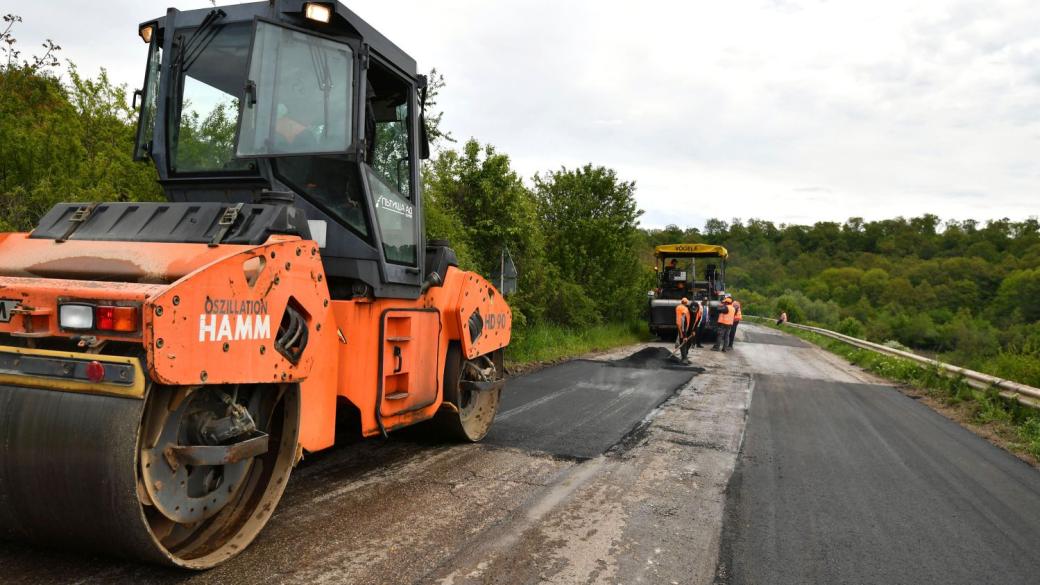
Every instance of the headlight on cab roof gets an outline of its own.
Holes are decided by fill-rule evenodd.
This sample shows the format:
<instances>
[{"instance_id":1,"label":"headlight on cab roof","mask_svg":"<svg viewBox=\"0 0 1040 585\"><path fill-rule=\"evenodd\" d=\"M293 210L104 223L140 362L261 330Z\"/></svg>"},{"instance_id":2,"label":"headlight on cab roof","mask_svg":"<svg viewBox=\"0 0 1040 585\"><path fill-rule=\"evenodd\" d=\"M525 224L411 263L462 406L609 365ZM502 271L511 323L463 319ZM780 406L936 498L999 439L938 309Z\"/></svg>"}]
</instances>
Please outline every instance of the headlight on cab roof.
<instances>
[{"instance_id":1,"label":"headlight on cab roof","mask_svg":"<svg viewBox=\"0 0 1040 585\"><path fill-rule=\"evenodd\" d=\"M305 4L304 13L306 18L312 20L323 23L328 24L331 19L332 10L330 5L310 2Z\"/></svg>"}]
</instances>

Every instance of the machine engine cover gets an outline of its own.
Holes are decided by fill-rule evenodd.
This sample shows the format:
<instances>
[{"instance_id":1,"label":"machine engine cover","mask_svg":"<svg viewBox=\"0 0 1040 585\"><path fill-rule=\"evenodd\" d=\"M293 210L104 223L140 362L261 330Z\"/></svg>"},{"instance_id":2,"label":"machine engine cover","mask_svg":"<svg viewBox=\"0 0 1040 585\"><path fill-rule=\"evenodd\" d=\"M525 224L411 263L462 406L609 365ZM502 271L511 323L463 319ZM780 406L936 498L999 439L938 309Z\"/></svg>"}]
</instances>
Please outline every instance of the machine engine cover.
<instances>
[{"instance_id":1,"label":"machine engine cover","mask_svg":"<svg viewBox=\"0 0 1040 585\"><path fill-rule=\"evenodd\" d=\"M214 202L170 203L148 202L113 202L96 204L80 221L73 220L78 211L90 205L74 203L61 203L52 208L41 220L29 237L35 239L55 239L138 242L195 243L212 243L223 227L220 221L235 216L218 243L256 245L264 243L273 234L295 235L309 240L309 228L301 212L291 206L272 204L244 204L239 207L234 204ZM232 214L227 210L238 208Z\"/></svg>"}]
</instances>

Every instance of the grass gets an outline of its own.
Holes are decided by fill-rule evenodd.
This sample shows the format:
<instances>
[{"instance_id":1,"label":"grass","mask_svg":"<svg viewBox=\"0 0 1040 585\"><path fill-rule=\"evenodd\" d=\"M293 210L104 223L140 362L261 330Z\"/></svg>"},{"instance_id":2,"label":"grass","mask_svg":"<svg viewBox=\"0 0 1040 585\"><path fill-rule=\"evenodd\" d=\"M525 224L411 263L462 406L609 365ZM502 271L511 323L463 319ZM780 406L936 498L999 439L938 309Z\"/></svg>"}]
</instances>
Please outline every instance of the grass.
<instances>
[{"instance_id":1,"label":"grass","mask_svg":"<svg viewBox=\"0 0 1040 585\"><path fill-rule=\"evenodd\" d=\"M511 369L535 363L556 361L588 353L646 341L651 339L644 322L612 323L597 325L581 329L550 324L538 324L529 326L519 331L514 331L511 342L506 351L507 367Z\"/></svg>"},{"instance_id":2,"label":"grass","mask_svg":"<svg viewBox=\"0 0 1040 585\"><path fill-rule=\"evenodd\" d=\"M971 369L1035 387L1040 387L1040 360L1035 353L1020 353L1013 350L1002 351L996 355L983 358L965 359L958 355L945 356L952 360L957 359Z\"/></svg>"},{"instance_id":3,"label":"grass","mask_svg":"<svg viewBox=\"0 0 1040 585\"><path fill-rule=\"evenodd\" d=\"M905 359L886 355L848 345L837 340L810 332L788 327L781 330L807 340L824 349L836 354L874 374L920 389L928 396L943 405L954 408L971 422L993 431L1005 442L1008 449L1016 452L1027 453L1035 459L1040 459L1040 412L1011 399L1001 396L996 389L980 390L972 387L961 377L951 377L937 367L924 365ZM780 329L772 323L764 323L769 327Z\"/></svg>"}]
</instances>

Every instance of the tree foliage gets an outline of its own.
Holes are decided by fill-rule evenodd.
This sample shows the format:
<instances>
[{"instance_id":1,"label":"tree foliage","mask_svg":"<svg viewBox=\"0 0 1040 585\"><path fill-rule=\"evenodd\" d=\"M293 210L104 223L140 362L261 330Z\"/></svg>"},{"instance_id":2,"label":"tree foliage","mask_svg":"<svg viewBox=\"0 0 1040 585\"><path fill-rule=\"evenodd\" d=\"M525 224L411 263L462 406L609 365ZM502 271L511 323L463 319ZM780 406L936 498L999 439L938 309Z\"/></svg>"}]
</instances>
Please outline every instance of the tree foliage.
<instances>
[{"instance_id":1,"label":"tree foliage","mask_svg":"<svg viewBox=\"0 0 1040 585\"><path fill-rule=\"evenodd\" d=\"M0 230L29 230L39 217L59 201L142 200L157 198L160 194L153 167L133 162L132 155L135 128L133 112L126 99L126 88L112 83L103 69L97 78L85 78L70 64L63 80L54 69L57 64L56 54L61 48L48 40L43 46L44 54L22 59L13 35L12 25L21 20L10 15L2 18L7 27L0 27L0 47L5 53L4 63L0 64Z\"/></svg>"},{"instance_id":2,"label":"tree foliage","mask_svg":"<svg viewBox=\"0 0 1040 585\"><path fill-rule=\"evenodd\" d=\"M544 234L536 228L537 210L534 196L511 166L508 156L497 152L492 145L481 145L472 138L459 150L445 150L427 165L425 197L428 237L448 239L462 254L466 267L486 275L492 274L499 267L501 251L508 249L519 271L519 294L515 302L519 320L544 318L549 274L546 273Z\"/></svg>"},{"instance_id":3,"label":"tree foliage","mask_svg":"<svg viewBox=\"0 0 1040 585\"><path fill-rule=\"evenodd\" d=\"M538 205L538 224L551 244L547 249L547 258L558 270L562 282L577 292L588 309L611 320L629 319L639 311L645 299L642 289L641 267L639 263L639 244L638 219L641 214L634 197L635 183L620 180L612 169L588 165L571 171L565 168L534 177L534 190Z\"/></svg>"},{"instance_id":4,"label":"tree foliage","mask_svg":"<svg viewBox=\"0 0 1040 585\"><path fill-rule=\"evenodd\" d=\"M455 143L456 139L449 131L444 128L443 121L444 112L437 108L437 98L446 84L444 76L436 68L432 68L427 76L427 86L425 96L425 103L424 120L427 132L427 137L432 147L437 148L443 146L447 143Z\"/></svg>"}]
</instances>

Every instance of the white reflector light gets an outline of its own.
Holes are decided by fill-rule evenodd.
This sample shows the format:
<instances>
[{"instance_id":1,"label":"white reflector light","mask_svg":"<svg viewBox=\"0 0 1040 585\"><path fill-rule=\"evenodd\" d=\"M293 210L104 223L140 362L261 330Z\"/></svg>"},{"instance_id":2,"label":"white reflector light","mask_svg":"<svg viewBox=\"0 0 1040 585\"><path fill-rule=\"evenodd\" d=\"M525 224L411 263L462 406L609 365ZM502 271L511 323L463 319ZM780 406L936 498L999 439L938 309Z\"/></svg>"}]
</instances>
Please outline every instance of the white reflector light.
<instances>
[{"instance_id":1,"label":"white reflector light","mask_svg":"<svg viewBox=\"0 0 1040 585\"><path fill-rule=\"evenodd\" d=\"M88 330L94 328L94 308L92 305L80 304L63 304L59 306L59 323L61 328L73 330Z\"/></svg>"},{"instance_id":2,"label":"white reflector light","mask_svg":"<svg viewBox=\"0 0 1040 585\"><path fill-rule=\"evenodd\" d=\"M306 18L323 23L329 23L331 19L331 10L330 6L323 4L307 3L304 10Z\"/></svg>"},{"instance_id":3,"label":"white reflector light","mask_svg":"<svg viewBox=\"0 0 1040 585\"><path fill-rule=\"evenodd\" d=\"M315 241L318 245L318 247L323 249L326 247L327 235L327 222L323 220L308 220L308 224L311 235L311 239Z\"/></svg>"}]
</instances>

